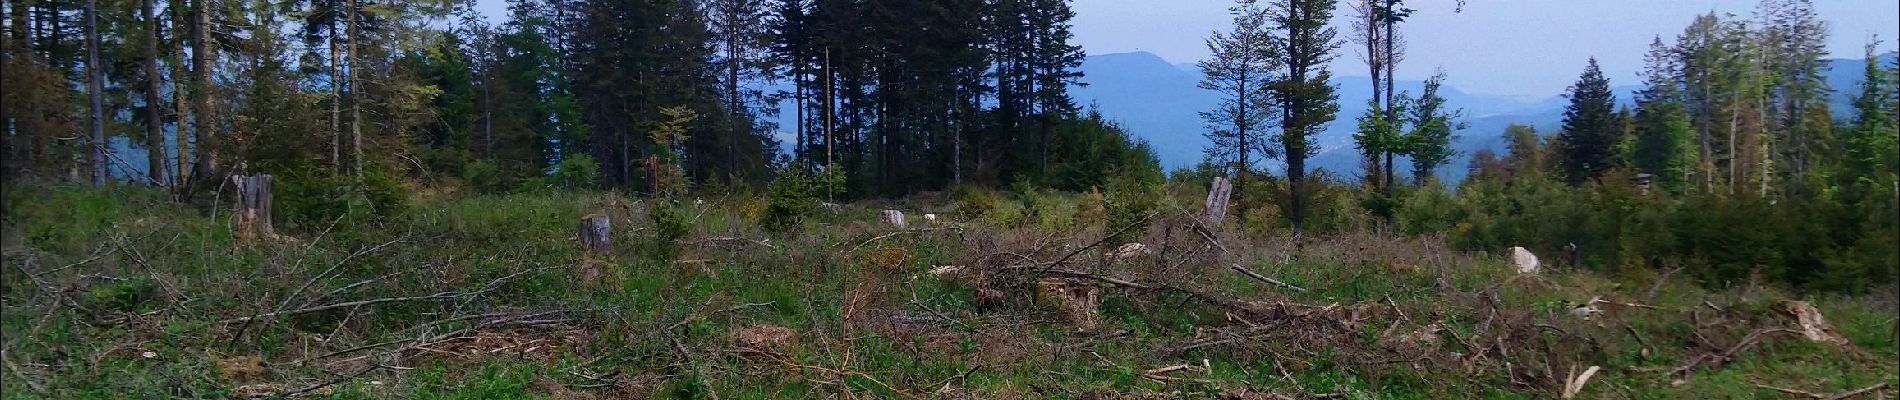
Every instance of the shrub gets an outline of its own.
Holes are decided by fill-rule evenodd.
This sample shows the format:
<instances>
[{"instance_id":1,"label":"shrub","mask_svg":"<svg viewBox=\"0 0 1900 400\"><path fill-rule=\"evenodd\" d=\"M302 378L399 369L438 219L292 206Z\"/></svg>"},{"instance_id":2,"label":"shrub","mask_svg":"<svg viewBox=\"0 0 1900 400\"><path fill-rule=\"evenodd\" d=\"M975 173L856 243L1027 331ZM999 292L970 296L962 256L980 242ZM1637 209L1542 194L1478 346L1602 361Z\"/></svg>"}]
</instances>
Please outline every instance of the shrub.
<instances>
[{"instance_id":1,"label":"shrub","mask_svg":"<svg viewBox=\"0 0 1900 400\"><path fill-rule=\"evenodd\" d=\"M593 188L597 180L599 165L590 155L575 155L563 159L553 167L552 173L548 176L549 182L552 187L571 190L576 189L586 189Z\"/></svg>"},{"instance_id":2,"label":"shrub","mask_svg":"<svg viewBox=\"0 0 1900 400\"><path fill-rule=\"evenodd\" d=\"M462 170L461 178L468 187L479 193L499 193L507 191L510 186L505 175L493 161L488 159L478 159L465 166Z\"/></svg>"},{"instance_id":3,"label":"shrub","mask_svg":"<svg viewBox=\"0 0 1900 400\"><path fill-rule=\"evenodd\" d=\"M996 194L986 189L972 185L962 185L953 189L952 196L956 204L947 215L950 219L960 222L969 222L978 221L993 213L997 208L1000 200Z\"/></svg>"},{"instance_id":4,"label":"shrub","mask_svg":"<svg viewBox=\"0 0 1900 400\"><path fill-rule=\"evenodd\" d=\"M677 241L685 237L691 228L689 218L681 205L670 199L656 198L651 200L648 210L648 215L652 223L653 234L649 237L650 243L644 250L648 258L658 262L669 262L676 258L678 253Z\"/></svg>"},{"instance_id":5,"label":"shrub","mask_svg":"<svg viewBox=\"0 0 1900 400\"><path fill-rule=\"evenodd\" d=\"M1157 199L1160 195L1156 187L1151 183L1141 179L1133 179L1117 176L1109 181L1109 191L1105 194L1103 207L1107 215L1107 232L1115 235L1104 244L1115 245L1135 240L1145 234L1149 216L1157 206Z\"/></svg>"},{"instance_id":6,"label":"shrub","mask_svg":"<svg viewBox=\"0 0 1900 400\"><path fill-rule=\"evenodd\" d=\"M780 233L793 231L802 226L805 219L816 213L818 208L815 192L817 188L813 176L792 165L788 165L780 170L768 187L769 198L761 223L768 231Z\"/></svg>"}]
</instances>

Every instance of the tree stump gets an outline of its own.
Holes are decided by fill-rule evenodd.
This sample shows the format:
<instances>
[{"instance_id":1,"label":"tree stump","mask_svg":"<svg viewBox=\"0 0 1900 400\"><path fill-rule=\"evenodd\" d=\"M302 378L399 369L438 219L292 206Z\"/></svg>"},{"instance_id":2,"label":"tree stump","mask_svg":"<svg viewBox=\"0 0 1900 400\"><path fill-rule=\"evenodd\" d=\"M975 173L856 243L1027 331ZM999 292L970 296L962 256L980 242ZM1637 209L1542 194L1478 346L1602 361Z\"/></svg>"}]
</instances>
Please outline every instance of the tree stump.
<instances>
[{"instance_id":1,"label":"tree stump","mask_svg":"<svg viewBox=\"0 0 1900 400\"><path fill-rule=\"evenodd\" d=\"M236 189L236 208L234 226L235 233L239 241L250 241L260 238L276 238L271 220L271 174L259 174L250 176L234 175L230 177Z\"/></svg>"},{"instance_id":2,"label":"tree stump","mask_svg":"<svg viewBox=\"0 0 1900 400\"><path fill-rule=\"evenodd\" d=\"M880 214L880 220L897 228L905 228L907 224L906 223L904 214L900 211L887 209L882 211Z\"/></svg>"},{"instance_id":3,"label":"tree stump","mask_svg":"<svg viewBox=\"0 0 1900 400\"><path fill-rule=\"evenodd\" d=\"M1055 308L1067 323L1079 331L1092 331L1099 327L1101 322L1098 314L1099 298L1099 288L1092 283L1068 278L1042 278L1036 282L1035 299L1042 305Z\"/></svg>"},{"instance_id":4,"label":"tree stump","mask_svg":"<svg viewBox=\"0 0 1900 400\"><path fill-rule=\"evenodd\" d=\"M1210 186L1209 192L1204 204L1206 219L1205 224L1212 228L1218 228L1225 217L1232 189L1231 182L1224 177L1215 177Z\"/></svg>"},{"instance_id":5,"label":"tree stump","mask_svg":"<svg viewBox=\"0 0 1900 400\"><path fill-rule=\"evenodd\" d=\"M595 252L605 252L611 250L612 244L610 233L610 218L603 214L591 214L581 218L580 225L577 236L581 242L584 249Z\"/></svg>"}]
</instances>

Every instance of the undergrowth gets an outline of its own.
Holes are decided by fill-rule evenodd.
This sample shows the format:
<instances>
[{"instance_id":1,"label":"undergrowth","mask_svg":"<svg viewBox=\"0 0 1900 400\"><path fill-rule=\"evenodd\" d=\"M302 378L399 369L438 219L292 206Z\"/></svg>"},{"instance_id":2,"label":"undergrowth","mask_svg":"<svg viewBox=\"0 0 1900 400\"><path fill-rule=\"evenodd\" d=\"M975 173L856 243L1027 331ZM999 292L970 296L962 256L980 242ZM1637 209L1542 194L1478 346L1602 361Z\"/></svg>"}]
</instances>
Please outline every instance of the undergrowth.
<instances>
[{"instance_id":1,"label":"undergrowth","mask_svg":"<svg viewBox=\"0 0 1900 400\"><path fill-rule=\"evenodd\" d=\"M285 228L280 238L238 244L229 232L229 209L189 209L137 188L13 187L6 195L0 329L5 338L0 391L7 398L231 397L289 395L341 398L783 398L848 396L894 398L1004 398L1261 396L1375 398L1557 398L1578 370L1601 367L1579 394L1587 398L1780 398L1790 389L1828 395L1886 383L1873 392L1892 397L1896 385L1895 302L1892 285L1861 295L1803 296L1763 284L1707 289L1684 277L1557 270L1520 276L1499 256L1454 251L1436 235L1401 238L1366 231L1295 240L1205 226L1191 217L1200 199L1120 186L1103 195L965 192L936 224L913 217L909 230L878 224L875 207L846 205L821 211L801 203L794 217L761 224L752 198L711 198L660 205L611 193L563 192L417 200L392 216ZM1784 300L1810 301L1849 343L1839 346L1772 331L1796 326L1779 308ZM1046 284L1097 291L1093 330L1074 324L1068 308L1037 299ZM611 218L615 245L608 253L585 253L573 236L580 216L599 213ZM1148 253L1111 256L1112 242L1145 243ZM1674 371L1698 358L1737 347L1732 358ZM1587 320L1573 310L1595 297L1607 301ZM1105 238L1136 220L1142 229ZM1277 281L1276 285L1239 273L1240 268Z\"/></svg>"}]
</instances>

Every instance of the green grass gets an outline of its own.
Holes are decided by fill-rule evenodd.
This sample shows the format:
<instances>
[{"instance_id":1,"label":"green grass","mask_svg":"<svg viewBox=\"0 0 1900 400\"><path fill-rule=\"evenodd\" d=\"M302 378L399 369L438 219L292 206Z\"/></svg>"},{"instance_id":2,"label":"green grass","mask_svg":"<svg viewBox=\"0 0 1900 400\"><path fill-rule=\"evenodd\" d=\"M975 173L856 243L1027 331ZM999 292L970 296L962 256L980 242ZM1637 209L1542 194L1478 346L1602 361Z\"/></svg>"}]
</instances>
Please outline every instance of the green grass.
<instances>
[{"instance_id":1,"label":"green grass","mask_svg":"<svg viewBox=\"0 0 1900 400\"><path fill-rule=\"evenodd\" d=\"M1228 254L1216 253L1179 218L1165 213L1140 240L1164 254L1115 263L1086 250L1061 268L1188 290L1270 311L1250 317L1179 291L1100 287L1101 329L1083 333L1062 322L1058 309L1031 301L1029 277L1006 252L1047 263L1095 240L1106 229L1085 195L1036 192L1029 206L1005 194L961 227L900 232L876 224L876 206L850 206L812 218L801 232L768 235L746 209L758 201L740 197L683 201L691 228L674 261L654 259L644 202L607 193L546 193L417 200L406 213L387 219L302 223L283 240L238 244L228 231L229 211L184 207L137 188L8 187L4 224L6 270L0 273L0 329L8 344L0 387L6 398L230 397L243 390L283 393L336 381L311 393L327 398L686 398L919 397L1035 398L1169 396L1203 397L1247 391L1373 399L1555 397L1561 389L1540 368L1605 367L1582 392L1588 398L1777 398L1780 394L1757 384L1831 394L1896 379L1893 304L1877 295L1810 298L1856 349L1847 350L1788 337L1769 338L1725 365L1674 377L1641 368L1672 368L1705 351L1697 334L1726 346L1754 328L1788 326L1771 309L1789 295L1766 287L1711 291L1676 282L1648 300L1648 281L1621 282L1589 273L1560 271L1521 279L1494 257L1451 252L1434 239L1343 234L1294 245L1285 238L1240 239L1233 231L1219 232ZM467 338L393 352L419 336L477 327L457 316L570 309L548 324L478 328ZM232 321L281 308L480 290L502 279L481 296L383 303L244 323ZM587 255L571 237L580 215L608 214L617 238L612 253ZM1268 338L1185 351L1168 349L1256 323L1289 323ZM1596 296L1656 307L1616 309L1591 322L1568 315L1568 305ZM753 348L739 339L751 328L770 325L795 331L792 341ZM1444 327L1431 348L1389 345L1386 332L1410 333L1429 325ZM1307 290L1289 291L1227 271L1230 262ZM1143 376L1151 368L1206 362L1213 369L1172 372L1166 382ZM1500 341L1510 343L1511 355L1491 354L1466 369L1464 357ZM1704 302L1722 307L1733 328L1697 327L1691 319L1716 317ZM263 359L263 371L243 372L231 362L247 356ZM581 278L581 265L599 265L605 277L591 282ZM1317 310L1314 319L1273 315L1274 310ZM328 357L320 355L383 342L398 344ZM673 326L690 359L680 356L666 329ZM999 303L975 296L991 288L1006 294ZM964 272L938 276L925 271L946 264Z\"/></svg>"}]
</instances>

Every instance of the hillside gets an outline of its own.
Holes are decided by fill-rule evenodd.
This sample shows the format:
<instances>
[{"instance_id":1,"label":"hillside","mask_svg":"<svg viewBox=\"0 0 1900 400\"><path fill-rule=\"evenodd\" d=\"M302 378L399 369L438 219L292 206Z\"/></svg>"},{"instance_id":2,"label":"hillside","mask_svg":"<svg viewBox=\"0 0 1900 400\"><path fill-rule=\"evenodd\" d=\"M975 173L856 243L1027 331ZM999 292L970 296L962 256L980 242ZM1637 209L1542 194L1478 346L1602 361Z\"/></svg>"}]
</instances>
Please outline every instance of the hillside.
<instances>
[{"instance_id":1,"label":"hillside","mask_svg":"<svg viewBox=\"0 0 1900 400\"><path fill-rule=\"evenodd\" d=\"M1176 185L1133 239L1145 247L1103 244L1116 230L1081 195L1045 194L1033 202L955 202L917 197L900 203L846 205L813 217L815 224L799 232L764 233L754 218L762 198L718 198L677 206L692 223L676 240L660 235L650 200L581 192L419 199L412 210L383 220L279 227L281 236L239 241L221 220L165 202L158 192L9 187L5 219L4 321L5 398L234 398L320 396L327 398L816 398L839 395L884 398L1553 398L1572 391L1586 398L1757 398L1792 390L1830 394L1895 385L1893 299L1876 296L1810 299L1834 328L1805 337L1789 293L1752 285L1714 292L1666 275L1612 278L1568 267L1521 275L1498 256L1451 251L1442 240L1352 232L1298 244L1282 239L1244 239L1234 229L1199 229L1191 214L1200 193ZM586 250L572 237L575 219L596 212L614 223L610 250ZM875 220L882 206L917 211L950 210L941 221L898 228Z\"/></svg>"}]
</instances>

